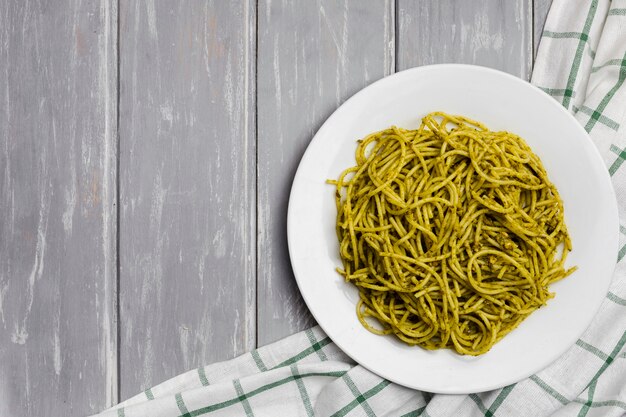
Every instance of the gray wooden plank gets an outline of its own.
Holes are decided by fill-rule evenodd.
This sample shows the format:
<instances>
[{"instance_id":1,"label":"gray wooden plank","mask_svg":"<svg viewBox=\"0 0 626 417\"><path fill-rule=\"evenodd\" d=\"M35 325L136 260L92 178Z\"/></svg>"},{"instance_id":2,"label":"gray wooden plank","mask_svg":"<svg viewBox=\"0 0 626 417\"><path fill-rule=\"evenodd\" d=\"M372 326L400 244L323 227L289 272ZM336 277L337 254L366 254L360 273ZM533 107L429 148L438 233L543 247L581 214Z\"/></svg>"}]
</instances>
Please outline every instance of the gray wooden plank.
<instances>
[{"instance_id":1,"label":"gray wooden plank","mask_svg":"<svg viewBox=\"0 0 626 417\"><path fill-rule=\"evenodd\" d=\"M536 56L540 41L543 30L550 7L552 3L552 0L534 0L533 27L533 35L534 55L535 58Z\"/></svg>"},{"instance_id":2,"label":"gray wooden plank","mask_svg":"<svg viewBox=\"0 0 626 417\"><path fill-rule=\"evenodd\" d=\"M255 347L255 170L254 101L255 1L240 2L207 1L202 3L138 1L122 0L120 6L120 233L121 398L126 398L140 390L194 367L235 356Z\"/></svg>"},{"instance_id":3,"label":"gray wooden plank","mask_svg":"<svg viewBox=\"0 0 626 417\"><path fill-rule=\"evenodd\" d=\"M0 367L0 416L63 416L92 414L117 402L115 299L116 283L116 209L116 36L117 12L115 2L90 0L49 2L13 0L0 2Z\"/></svg>"},{"instance_id":4,"label":"gray wooden plank","mask_svg":"<svg viewBox=\"0 0 626 417\"><path fill-rule=\"evenodd\" d=\"M433 0L416 1L408 0L398 0L398 46L397 57L399 70L421 65L441 63L465 63L482 65L502 70L526 79L530 77L532 65L532 0L513 0L507 1L495 0L475 1Z\"/></svg>"},{"instance_id":5,"label":"gray wooden plank","mask_svg":"<svg viewBox=\"0 0 626 417\"><path fill-rule=\"evenodd\" d=\"M366 85L392 72L394 67L393 49L394 41L394 1L356 0L341 2L329 0L287 0L277 1L261 0L259 4L258 51L258 314L258 344L263 345L310 326L314 322L300 296L292 273L287 250L286 227L287 204L292 180L303 152L322 122L347 98Z\"/></svg>"}]
</instances>

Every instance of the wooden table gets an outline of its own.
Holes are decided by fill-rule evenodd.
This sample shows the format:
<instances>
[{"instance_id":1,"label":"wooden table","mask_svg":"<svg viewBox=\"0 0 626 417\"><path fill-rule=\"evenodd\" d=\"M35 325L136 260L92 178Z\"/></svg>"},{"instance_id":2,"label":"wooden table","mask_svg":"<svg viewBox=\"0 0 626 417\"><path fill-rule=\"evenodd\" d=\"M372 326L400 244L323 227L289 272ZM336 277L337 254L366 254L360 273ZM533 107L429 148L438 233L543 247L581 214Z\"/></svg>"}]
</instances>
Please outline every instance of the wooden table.
<instances>
[{"instance_id":1,"label":"wooden table","mask_svg":"<svg viewBox=\"0 0 626 417\"><path fill-rule=\"evenodd\" d=\"M82 415L99 411L144 389L191 368L233 357L315 324L297 291L288 258L285 228L289 188L301 155L321 123L349 96L379 78L410 67L443 62L473 63L499 68L528 80L550 0L396 0L251 0L247 1L7 0L0 2L0 416L57 416Z\"/></svg>"}]
</instances>

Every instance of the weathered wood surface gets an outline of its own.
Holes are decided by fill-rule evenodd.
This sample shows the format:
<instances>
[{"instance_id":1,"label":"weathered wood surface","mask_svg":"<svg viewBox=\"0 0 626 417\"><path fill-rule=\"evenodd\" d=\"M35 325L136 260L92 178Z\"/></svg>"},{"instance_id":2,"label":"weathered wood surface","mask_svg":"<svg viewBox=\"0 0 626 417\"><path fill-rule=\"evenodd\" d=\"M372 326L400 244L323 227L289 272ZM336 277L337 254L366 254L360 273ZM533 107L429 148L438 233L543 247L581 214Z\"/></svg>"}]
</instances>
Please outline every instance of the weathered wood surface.
<instances>
[{"instance_id":1,"label":"weathered wood surface","mask_svg":"<svg viewBox=\"0 0 626 417\"><path fill-rule=\"evenodd\" d=\"M331 0L263 1L259 1L258 67L258 220L258 343L263 345L308 327L314 323L298 291L292 272L287 249L286 230L287 205L292 179L304 150L321 124L343 101L368 84L393 72L393 2L379 0L338 2Z\"/></svg>"},{"instance_id":2,"label":"weathered wood surface","mask_svg":"<svg viewBox=\"0 0 626 417\"><path fill-rule=\"evenodd\" d=\"M534 52L533 59L535 58L538 50L539 44L545 23L550 7L552 3L552 0L534 0L533 17L533 36Z\"/></svg>"},{"instance_id":3,"label":"weathered wood surface","mask_svg":"<svg viewBox=\"0 0 626 417\"><path fill-rule=\"evenodd\" d=\"M398 0L398 47L397 54L398 70L421 65L441 63L462 63L482 65L502 70L525 79L530 77L532 62L532 0L494 0L476 1L430 0L426 1Z\"/></svg>"},{"instance_id":4,"label":"weathered wood surface","mask_svg":"<svg viewBox=\"0 0 626 417\"><path fill-rule=\"evenodd\" d=\"M551 0L492 0L480 2L387 0L272 0L178 2L139 0L113 0L65 0L53 6L41 1L8 0L0 3L0 415L53 416L81 415L100 410L145 388L201 364L229 358L314 324L297 290L287 254L286 213L291 182L302 153L322 122L347 98L376 79L413 66L445 62L463 62L495 67L527 79L532 69L532 59Z\"/></svg>"},{"instance_id":5,"label":"weathered wood surface","mask_svg":"<svg viewBox=\"0 0 626 417\"><path fill-rule=\"evenodd\" d=\"M0 416L51 416L86 415L117 402L115 298L116 276L115 242L116 238L115 200L116 166L116 5L92 0L47 2L0 1Z\"/></svg>"},{"instance_id":6,"label":"weathered wood surface","mask_svg":"<svg viewBox=\"0 0 626 417\"><path fill-rule=\"evenodd\" d=\"M124 1L120 3L120 336L121 399L126 398L163 380L199 365L233 357L255 347L255 179L254 94L255 2L208 1L191 5L185 2Z\"/></svg>"}]
</instances>

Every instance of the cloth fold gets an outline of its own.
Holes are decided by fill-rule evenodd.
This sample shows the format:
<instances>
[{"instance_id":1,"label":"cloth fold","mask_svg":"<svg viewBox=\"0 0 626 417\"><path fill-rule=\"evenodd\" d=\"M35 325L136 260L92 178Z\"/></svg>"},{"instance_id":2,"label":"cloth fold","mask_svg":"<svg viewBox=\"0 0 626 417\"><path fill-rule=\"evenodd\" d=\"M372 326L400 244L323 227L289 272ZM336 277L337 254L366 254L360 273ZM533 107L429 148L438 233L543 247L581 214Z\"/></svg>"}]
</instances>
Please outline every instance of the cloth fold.
<instances>
[{"instance_id":1,"label":"cloth fold","mask_svg":"<svg viewBox=\"0 0 626 417\"><path fill-rule=\"evenodd\" d=\"M601 154L611 175L618 199L621 230L619 257L610 291L593 322L580 339L560 358L546 369L527 379L495 391L468 395L434 395L405 388L389 382L357 365L335 346L318 326L229 361L211 365L188 372L147 390L100 415L133 417L208 416L424 416L623 416L626 412L626 264L623 259L626 254L626 158L626 40L626 0L579 0L575 6L569 0L554 0L549 14L532 76L532 82L566 107L590 134Z\"/></svg>"}]
</instances>

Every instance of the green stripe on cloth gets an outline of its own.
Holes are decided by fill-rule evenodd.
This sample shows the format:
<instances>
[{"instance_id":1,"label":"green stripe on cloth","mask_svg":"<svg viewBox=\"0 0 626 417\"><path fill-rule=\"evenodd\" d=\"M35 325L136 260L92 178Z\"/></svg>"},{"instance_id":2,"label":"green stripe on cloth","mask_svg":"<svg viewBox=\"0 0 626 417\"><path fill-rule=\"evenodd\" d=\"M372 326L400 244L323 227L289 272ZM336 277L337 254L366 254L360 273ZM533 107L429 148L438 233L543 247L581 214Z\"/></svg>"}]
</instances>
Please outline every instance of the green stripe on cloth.
<instances>
[{"instance_id":1,"label":"green stripe on cloth","mask_svg":"<svg viewBox=\"0 0 626 417\"><path fill-rule=\"evenodd\" d=\"M273 369L285 366L290 365L308 356L313 353L318 351L331 342L330 338L327 337L322 340L316 343L310 347L302 351L296 355L288 359L277 365Z\"/></svg>"},{"instance_id":2,"label":"green stripe on cloth","mask_svg":"<svg viewBox=\"0 0 626 417\"><path fill-rule=\"evenodd\" d=\"M421 417L426 408L426 406L424 406L405 414L399 417Z\"/></svg>"},{"instance_id":3,"label":"green stripe on cloth","mask_svg":"<svg viewBox=\"0 0 626 417\"><path fill-rule=\"evenodd\" d=\"M584 33L578 32L556 32L544 30L543 32L543 36L548 38L559 39L567 38L568 39L584 39L585 41L588 39L588 35Z\"/></svg>"},{"instance_id":4,"label":"green stripe on cloth","mask_svg":"<svg viewBox=\"0 0 626 417\"><path fill-rule=\"evenodd\" d=\"M623 335L617 343L615 347L609 355L609 357L605 360L603 364L594 376L591 383L595 382L602 374L614 360L626 343L626 331L624 331Z\"/></svg>"},{"instance_id":5,"label":"green stripe on cloth","mask_svg":"<svg viewBox=\"0 0 626 417\"><path fill-rule=\"evenodd\" d=\"M375 414L367 402L366 399L356 386L356 385L347 372L342 378L348 387L351 392L361 405L365 412L368 417L375 417Z\"/></svg>"},{"instance_id":6,"label":"green stripe on cloth","mask_svg":"<svg viewBox=\"0 0 626 417\"><path fill-rule=\"evenodd\" d=\"M313 332L311 329L306 329L305 333L312 346L315 346L318 342L318 341ZM328 360L326 355L323 351L323 349L316 350L316 351L319 357L322 361L326 361Z\"/></svg>"},{"instance_id":7,"label":"green stripe on cloth","mask_svg":"<svg viewBox=\"0 0 626 417\"><path fill-rule=\"evenodd\" d=\"M567 90L573 91L582 59L585 44L588 39L588 34L592 24L597 8L598 0L593 0L590 6L584 25L582 33L580 35L578 44L567 82L566 89ZM571 100L571 96L565 93L562 103L564 107L568 108Z\"/></svg>"},{"instance_id":8,"label":"green stripe on cloth","mask_svg":"<svg viewBox=\"0 0 626 417\"><path fill-rule=\"evenodd\" d=\"M148 389L144 391L144 393L146 396L148 400L154 400L154 396L152 392L151 388L148 388Z\"/></svg>"},{"instance_id":9,"label":"green stripe on cloth","mask_svg":"<svg viewBox=\"0 0 626 417\"><path fill-rule=\"evenodd\" d=\"M254 359L255 363L260 371L264 372L268 370L268 369L264 363L258 352L258 350L254 349L251 353L252 358Z\"/></svg>"},{"instance_id":10,"label":"green stripe on cloth","mask_svg":"<svg viewBox=\"0 0 626 417\"><path fill-rule=\"evenodd\" d=\"M626 159L626 149L621 149L615 145L611 145L609 150L618 155L616 159L609 169L609 172L611 176L613 176L621 166L624 162Z\"/></svg>"},{"instance_id":11,"label":"green stripe on cloth","mask_svg":"<svg viewBox=\"0 0 626 417\"><path fill-rule=\"evenodd\" d=\"M614 360L621 350L626 343L626 330L620 339L611 353L597 372L592 379L588 387L588 399L583 405L577 417L585 417L590 409L593 402L593 399L597 385L598 379L602 374Z\"/></svg>"},{"instance_id":12,"label":"green stripe on cloth","mask_svg":"<svg viewBox=\"0 0 626 417\"><path fill-rule=\"evenodd\" d=\"M585 43L588 39L588 35L580 32L558 32L544 31L543 36L554 39L584 39ZM593 59L595 58L596 52L588 45L587 51L590 57Z\"/></svg>"},{"instance_id":13,"label":"green stripe on cloth","mask_svg":"<svg viewBox=\"0 0 626 417\"><path fill-rule=\"evenodd\" d=\"M358 397L347 405L332 415L332 417L341 417L347 414L359 404L364 402L381 391L391 383L386 380L384 380L374 387Z\"/></svg>"},{"instance_id":14,"label":"green stripe on cloth","mask_svg":"<svg viewBox=\"0 0 626 417\"><path fill-rule=\"evenodd\" d=\"M590 385L588 389L588 401L585 402L582 406L580 411L579 412L578 417L585 417L590 409L590 404L593 402L593 398L597 384L597 381L593 381Z\"/></svg>"},{"instance_id":15,"label":"green stripe on cloth","mask_svg":"<svg viewBox=\"0 0 626 417\"><path fill-rule=\"evenodd\" d=\"M608 355L601 351L597 348L579 339L578 341L577 339L576 345L600 358L600 359L605 360L608 358Z\"/></svg>"},{"instance_id":16,"label":"green stripe on cloth","mask_svg":"<svg viewBox=\"0 0 626 417\"><path fill-rule=\"evenodd\" d=\"M580 109L575 106L573 106L574 111L583 113L593 117L597 117L597 121L605 125L615 131L619 129L620 125L619 123L601 114L597 114L594 110L588 107L583 105Z\"/></svg>"},{"instance_id":17,"label":"green stripe on cloth","mask_svg":"<svg viewBox=\"0 0 626 417\"><path fill-rule=\"evenodd\" d=\"M534 382L546 392L561 403L561 404L565 405L570 402L568 399L557 391L536 375L534 375L529 378Z\"/></svg>"},{"instance_id":18,"label":"green stripe on cloth","mask_svg":"<svg viewBox=\"0 0 626 417\"><path fill-rule=\"evenodd\" d=\"M620 260L624 259L624 255L626 255L626 245L624 245L619 251L617 254L617 262L622 261Z\"/></svg>"},{"instance_id":19,"label":"green stripe on cloth","mask_svg":"<svg viewBox=\"0 0 626 417\"><path fill-rule=\"evenodd\" d=\"M611 292L610 291L607 295L607 298L617 304L624 306L626 306L626 299L624 299Z\"/></svg>"},{"instance_id":20,"label":"green stripe on cloth","mask_svg":"<svg viewBox=\"0 0 626 417\"><path fill-rule=\"evenodd\" d=\"M482 399L476 394L470 394L469 397L476 405L481 413L486 414L487 410L487 409L482 401Z\"/></svg>"},{"instance_id":21,"label":"green stripe on cloth","mask_svg":"<svg viewBox=\"0 0 626 417\"><path fill-rule=\"evenodd\" d=\"M486 408L481 398L476 394L470 394L469 397L476 405L481 413L482 412L485 417L494 417L497 410L514 388L516 384L512 384L503 388L498 395L489 408L489 409Z\"/></svg>"},{"instance_id":22,"label":"green stripe on cloth","mask_svg":"<svg viewBox=\"0 0 626 417\"><path fill-rule=\"evenodd\" d=\"M180 412L182 412L181 417L187 417L189 416L189 412L185 404L181 393L179 393L175 395L175 399Z\"/></svg>"},{"instance_id":23,"label":"green stripe on cloth","mask_svg":"<svg viewBox=\"0 0 626 417\"><path fill-rule=\"evenodd\" d=\"M619 262L623 259L626 254L626 243L620 250L618 253L618 259L617 261Z\"/></svg>"},{"instance_id":24,"label":"green stripe on cloth","mask_svg":"<svg viewBox=\"0 0 626 417\"><path fill-rule=\"evenodd\" d=\"M626 15L626 8L613 8L615 9L610 9L608 13L609 16L622 16Z\"/></svg>"},{"instance_id":25,"label":"green stripe on cloth","mask_svg":"<svg viewBox=\"0 0 626 417\"><path fill-rule=\"evenodd\" d=\"M626 53L623 58L623 62L620 68L618 79L616 83L607 93L603 98L591 117L589 121L585 127L585 129L588 133L592 130L596 122L617 91L620 89L626 79Z\"/></svg>"},{"instance_id":26,"label":"green stripe on cloth","mask_svg":"<svg viewBox=\"0 0 626 417\"><path fill-rule=\"evenodd\" d=\"M124 407L117 409L117 417L126 417L125 414Z\"/></svg>"},{"instance_id":27,"label":"green stripe on cloth","mask_svg":"<svg viewBox=\"0 0 626 417\"><path fill-rule=\"evenodd\" d=\"M242 405L245 411L246 415L246 417L254 417L254 414L252 410L247 396L243 390L239 380L234 380L233 382L236 392L238 396L238 400Z\"/></svg>"},{"instance_id":28,"label":"green stripe on cloth","mask_svg":"<svg viewBox=\"0 0 626 417\"><path fill-rule=\"evenodd\" d=\"M619 250L618 255L618 260L616 261L620 262L623 259L626 254L626 244ZM620 225L620 232L624 235L626 236L626 229L625 227ZM621 159L622 163L624 160L625 159Z\"/></svg>"},{"instance_id":29,"label":"green stripe on cloth","mask_svg":"<svg viewBox=\"0 0 626 417\"><path fill-rule=\"evenodd\" d=\"M314 413L313 409L305 384L301 378L295 378L298 389L303 402L304 407L308 417L313 417ZM290 368L291 368L291 372L294 377L298 377L299 373L297 364L293 364Z\"/></svg>"},{"instance_id":30,"label":"green stripe on cloth","mask_svg":"<svg viewBox=\"0 0 626 417\"><path fill-rule=\"evenodd\" d=\"M197 370L200 382L201 382L202 386L206 386L210 385L207 377L206 374L204 367L201 367L197 369Z\"/></svg>"},{"instance_id":31,"label":"green stripe on cloth","mask_svg":"<svg viewBox=\"0 0 626 417\"><path fill-rule=\"evenodd\" d=\"M604 68L611 66L621 66L623 61L622 59L612 59L608 61L601 65L592 67L591 72L594 73Z\"/></svg>"},{"instance_id":32,"label":"green stripe on cloth","mask_svg":"<svg viewBox=\"0 0 626 417\"><path fill-rule=\"evenodd\" d=\"M538 86L537 87L551 96L557 98L555 97L560 97L564 96L566 92L573 97L575 97L575 92L570 90L550 88Z\"/></svg>"},{"instance_id":33,"label":"green stripe on cloth","mask_svg":"<svg viewBox=\"0 0 626 417\"><path fill-rule=\"evenodd\" d=\"M609 407L615 407L620 408L626 410L626 402L625 402L618 400L606 400L604 401L594 401L589 404L590 408ZM581 404L586 403L586 400L580 399L575 399L574 401Z\"/></svg>"},{"instance_id":34,"label":"green stripe on cloth","mask_svg":"<svg viewBox=\"0 0 626 417\"><path fill-rule=\"evenodd\" d=\"M515 387L516 383L503 388L498 395L485 414L485 417L491 417L495 416L495 413L500 406Z\"/></svg>"},{"instance_id":35,"label":"green stripe on cloth","mask_svg":"<svg viewBox=\"0 0 626 417\"><path fill-rule=\"evenodd\" d=\"M260 387L246 394L246 400L266 391L293 381L298 378L321 376L336 377L342 377L347 371L336 371L334 372L317 372L301 374L296 377L294 376L287 377ZM196 410L189 413L190 417L195 417L228 407L232 405L240 403L239 397L233 399L210 405Z\"/></svg>"}]
</instances>

